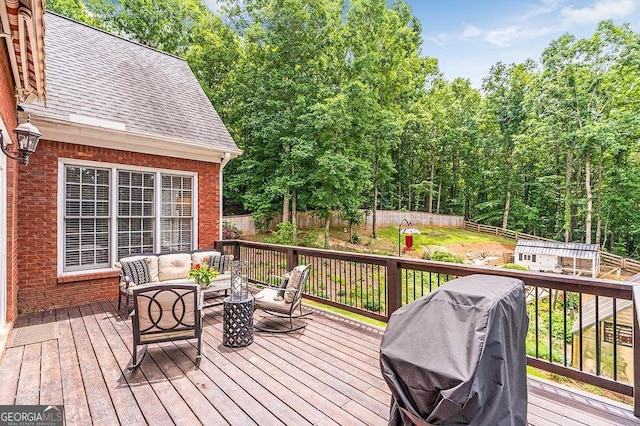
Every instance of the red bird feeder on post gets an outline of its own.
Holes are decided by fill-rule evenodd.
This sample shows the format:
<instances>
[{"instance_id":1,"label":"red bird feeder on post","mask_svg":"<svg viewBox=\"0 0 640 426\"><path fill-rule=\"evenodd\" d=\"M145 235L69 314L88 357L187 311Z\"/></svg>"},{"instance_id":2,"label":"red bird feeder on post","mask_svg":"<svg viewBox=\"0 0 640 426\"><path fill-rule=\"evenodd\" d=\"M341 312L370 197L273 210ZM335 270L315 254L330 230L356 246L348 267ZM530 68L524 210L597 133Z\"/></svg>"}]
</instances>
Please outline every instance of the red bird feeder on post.
<instances>
[{"instance_id":1,"label":"red bird feeder on post","mask_svg":"<svg viewBox=\"0 0 640 426\"><path fill-rule=\"evenodd\" d=\"M405 242L406 248L405 246L405 251L410 251L414 250L413 245L413 236L408 234L406 235L405 236Z\"/></svg>"},{"instance_id":2,"label":"red bird feeder on post","mask_svg":"<svg viewBox=\"0 0 640 426\"><path fill-rule=\"evenodd\" d=\"M400 235L405 233L405 243L406 247L405 247L404 251L411 251L415 250L413 247L413 234L418 234L422 233L417 229L413 228L408 228L402 229L402 224L406 222L410 227L412 223L405 219L403 219L398 228L398 256L401 256L401 252L400 248L401 242Z\"/></svg>"}]
</instances>

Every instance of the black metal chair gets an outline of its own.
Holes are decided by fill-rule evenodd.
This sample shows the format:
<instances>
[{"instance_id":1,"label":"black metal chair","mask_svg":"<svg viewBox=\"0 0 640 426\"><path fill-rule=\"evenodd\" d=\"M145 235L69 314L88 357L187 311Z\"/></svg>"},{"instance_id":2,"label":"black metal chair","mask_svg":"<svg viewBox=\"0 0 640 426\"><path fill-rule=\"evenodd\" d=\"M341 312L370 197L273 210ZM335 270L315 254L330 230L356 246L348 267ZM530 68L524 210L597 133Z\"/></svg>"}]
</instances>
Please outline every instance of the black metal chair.
<instances>
[{"instance_id":1,"label":"black metal chair","mask_svg":"<svg viewBox=\"0 0 640 426\"><path fill-rule=\"evenodd\" d=\"M131 314L133 331L133 362L129 370L133 370L139 366L145 356L148 344L187 339L197 338L197 361L202 357L202 300L200 292L200 286L196 284L153 284L137 286L133 289L134 310ZM138 355L138 345L145 345Z\"/></svg>"},{"instance_id":2,"label":"black metal chair","mask_svg":"<svg viewBox=\"0 0 640 426\"><path fill-rule=\"evenodd\" d=\"M299 265L290 272L288 279L283 278L283 284L279 287L266 287L259 291L254 297L254 310L259 309L270 315L280 318L289 319L289 328L278 329L261 326L257 324L253 326L256 330L274 333L286 333L303 329L307 325L305 324L294 326L293 319L305 317L313 313L311 312L303 313L301 301L305 286L309 278L310 270L310 265ZM296 309L299 309L299 314L295 313Z\"/></svg>"}]
</instances>

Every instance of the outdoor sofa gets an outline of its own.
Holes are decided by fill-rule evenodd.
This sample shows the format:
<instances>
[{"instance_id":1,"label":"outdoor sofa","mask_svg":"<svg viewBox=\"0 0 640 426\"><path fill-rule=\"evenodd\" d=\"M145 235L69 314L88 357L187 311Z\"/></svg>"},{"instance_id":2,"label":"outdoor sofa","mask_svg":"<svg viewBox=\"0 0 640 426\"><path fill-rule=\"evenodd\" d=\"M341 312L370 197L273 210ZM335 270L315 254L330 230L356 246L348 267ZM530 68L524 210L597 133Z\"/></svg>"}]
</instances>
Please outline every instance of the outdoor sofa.
<instances>
[{"instance_id":1,"label":"outdoor sofa","mask_svg":"<svg viewBox=\"0 0 640 426\"><path fill-rule=\"evenodd\" d=\"M170 284L183 283L188 280L189 270L196 265L211 266L220 271L220 275L213 279L210 286L215 288L217 284L227 287L230 277L230 271L233 255L224 255L214 250L202 249L190 252L150 253L128 256L120 259L115 266L120 272L118 309L120 309L122 298L124 297L127 316L129 312L129 300L133 294L133 289L137 286L145 284Z\"/></svg>"}]
</instances>

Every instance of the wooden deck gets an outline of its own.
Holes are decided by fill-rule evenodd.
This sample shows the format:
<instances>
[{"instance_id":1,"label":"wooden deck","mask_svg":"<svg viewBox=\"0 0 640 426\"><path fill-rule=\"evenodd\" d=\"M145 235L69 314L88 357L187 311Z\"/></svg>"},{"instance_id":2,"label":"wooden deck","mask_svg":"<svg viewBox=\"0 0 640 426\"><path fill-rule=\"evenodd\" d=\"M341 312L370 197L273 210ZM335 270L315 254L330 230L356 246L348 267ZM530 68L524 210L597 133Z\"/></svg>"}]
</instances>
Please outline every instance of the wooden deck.
<instances>
[{"instance_id":1,"label":"wooden deck","mask_svg":"<svg viewBox=\"0 0 640 426\"><path fill-rule=\"evenodd\" d=\"M39 342L9 347L0 368L0 404L65 404L66 425L85 424L163 424L301 425L308 424L385 425L388 414L389 391L379 372L378 357L380 332L347 320L318 313L306 319L308 325L304 332L285 335L255 334L255 343L244 349L229 349L222 345L221 307L208 308L205 318L205 351L199 368L194 364L195 348L189 341L152 346L138 371L130 372L125 368L131 363L131 334L129 321L123 321L112 303L103 303L21 316L13 331L51 323L58 337ZM530 379L529 400L529 422L535 425L583 425L640 424L627 406L573 392L546 382ZM42 340L47 338L46 330L42 331Z\"/></svg>"}]
</instances>

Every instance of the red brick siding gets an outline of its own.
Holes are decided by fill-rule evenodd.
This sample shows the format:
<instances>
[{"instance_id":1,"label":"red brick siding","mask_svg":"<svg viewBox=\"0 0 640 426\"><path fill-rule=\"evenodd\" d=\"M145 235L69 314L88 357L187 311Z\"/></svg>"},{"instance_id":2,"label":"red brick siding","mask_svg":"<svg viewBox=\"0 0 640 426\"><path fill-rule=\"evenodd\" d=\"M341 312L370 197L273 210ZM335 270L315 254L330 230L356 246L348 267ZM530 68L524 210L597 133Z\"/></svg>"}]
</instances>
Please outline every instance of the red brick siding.
<instances>
[{"instance_id":1,"label":"red brick siding","mask_svg":"<svg viewBox=\"0 0 640 426\"><path fill-rule=\"evenodd\" d=\"M18 271L17 264L18 255L17 242L17 197L16 186L18 178L18 165L15 161L7 159L7 198L6 202L7 218L7 321L14 321L17 316ZM17 124L16 102L14 84L5 43L3 38L0 42L0 118L4 123L10 136L13 137L13 131ZM5 200L1 200L0 208L4 208Z\"/></svg>"},{"instance_id":2,"label":"red brick siding","mask_svg":"<svg viewBox=\"0 0 640 426\"><path fill-rule=\"evenodd\" d=\"M58 248L57 243L57 197L58 161L59 157L145 167L198 172L198 248L212 247L215 240L219 239L219 164L85 146L42 140L28 167L22 169L19 180L18 210L20 214L18 251L20 288L18 296L18 306L21 311L37 311L113 299L117 298L117 278L100 275L84 275L71 283L67 276L58 280L57 269Z\"/></svg>"}]
</instances>

